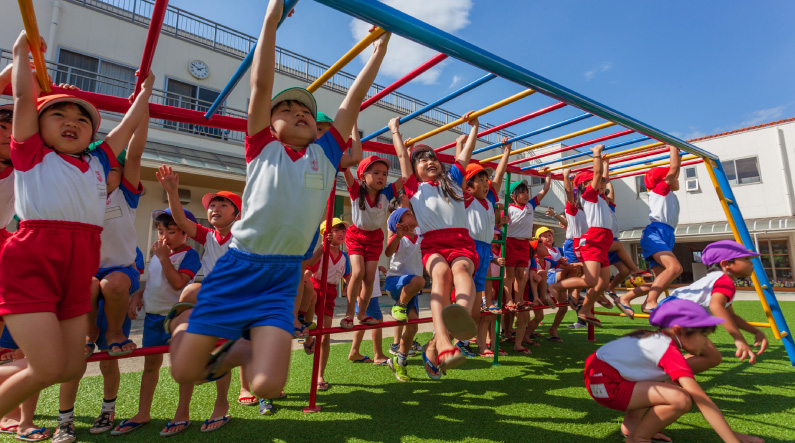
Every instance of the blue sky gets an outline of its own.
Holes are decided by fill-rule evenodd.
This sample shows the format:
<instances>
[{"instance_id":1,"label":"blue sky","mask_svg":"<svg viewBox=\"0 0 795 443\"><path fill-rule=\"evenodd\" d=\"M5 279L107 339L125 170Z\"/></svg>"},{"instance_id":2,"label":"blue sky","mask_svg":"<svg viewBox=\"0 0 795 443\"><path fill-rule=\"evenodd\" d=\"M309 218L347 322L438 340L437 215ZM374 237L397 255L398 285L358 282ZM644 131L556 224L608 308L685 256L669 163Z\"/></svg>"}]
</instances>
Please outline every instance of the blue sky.
<instances>
[{"instance_id":1,"label":"blue sky","mask_svg":"<svg viewBox=\"0 0 795 443\"><path fill-rule=\"evenodd\" d=\"M599 1L585 0L549 1L511 0L385 0L408 13L452 32L457 36L587 96L667 132L687 139L795 116L795 57L791 57L795 39L791 18L795 15L795 1L773 0L762 2L673 0L661 2L630 0ZM327 64L333 63L359 40L349 17L309 0L300 0L295 16L281 28L276 44ZM171 0L170 4L250 34L258 35L267 2L263 0L227 0L236 7L218 8L217 0ZM430 78L405 85L400 91L429 102L483 75L483 71L453 60L445 62ZM499 78L474 91L442 106L456 114L487 106L523 89ZM377 82L385 86L434 54L411 43L394 44ZM555 102L536 94L485 116L480 120L498 124ZM514 127L513 132L526 132L582 113L575 109L564 109ZM534 142L596 124L593 119L530 140ZM358 58L345 70L356 74L363 64Z\"/></svg>"}]
</instances>

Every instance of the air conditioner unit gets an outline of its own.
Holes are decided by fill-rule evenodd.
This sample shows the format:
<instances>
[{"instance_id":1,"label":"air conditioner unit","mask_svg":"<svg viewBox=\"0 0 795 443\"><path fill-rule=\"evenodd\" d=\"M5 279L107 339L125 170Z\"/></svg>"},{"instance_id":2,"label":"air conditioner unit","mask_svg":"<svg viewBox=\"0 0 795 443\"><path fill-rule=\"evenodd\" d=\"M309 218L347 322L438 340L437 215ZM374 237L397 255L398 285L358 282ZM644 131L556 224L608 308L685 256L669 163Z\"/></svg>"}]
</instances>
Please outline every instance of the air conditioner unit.
<instances>
[{"instance_id":1,"label":"air conditioner unit","mask_svg":"<svg viewBox=\"0 0 795 443\"><path fill-rule=\"evenodd\" d=\"M698 179L688 179L685 181L686 187L685 185L686 191L698 191L699 189L699 183Z\"/></svg>"},{"instance_id":2,"label":"air conditioner unit","mask_svg":"<svg viewBox=\"0 0 795 443\"><path fill-rule=\"evenodd\" d=\"M191 191L188 189L179 188L178 191L179 200L183 205L191 203ZM164 204L168 202L167 194L164 189L162 200Z\"/></svg>"}]
</instances>

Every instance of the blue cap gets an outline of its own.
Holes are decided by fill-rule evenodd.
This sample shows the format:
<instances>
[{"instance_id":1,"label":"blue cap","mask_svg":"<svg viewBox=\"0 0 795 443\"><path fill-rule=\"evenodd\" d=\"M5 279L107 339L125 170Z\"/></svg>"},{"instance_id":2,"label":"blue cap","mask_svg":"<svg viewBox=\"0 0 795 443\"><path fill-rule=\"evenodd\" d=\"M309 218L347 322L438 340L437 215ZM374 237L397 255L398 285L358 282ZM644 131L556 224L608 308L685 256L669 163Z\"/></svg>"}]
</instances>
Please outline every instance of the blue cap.
<instances>
[{"instance_id":1,"label":"blue cap","mask_svg":"<svg viewBox=\"0 0 795 443\"><path fill-rule=\"evenodd\" d=\"M398 208L392 213L388 219L388 227L391 232L396 233L397 231L397 225L402 217L409 209L403 208Z\"/></svg>"},{"instance_id":2,"label":"blue cap","mask_svg":"<svg viewBox=\"0 0 795 443\"><path fill-rule=\"evenodd\" d=\"M166 208L165 210L156 210L152 212L152 218L155 219L160 215L163 214L167 214L173 217L172 213L170 208ZM183 209L185 216L191 221L198 224L197 220L190 210L186 210L188 209Z\"/></svg>"}]
</instances>

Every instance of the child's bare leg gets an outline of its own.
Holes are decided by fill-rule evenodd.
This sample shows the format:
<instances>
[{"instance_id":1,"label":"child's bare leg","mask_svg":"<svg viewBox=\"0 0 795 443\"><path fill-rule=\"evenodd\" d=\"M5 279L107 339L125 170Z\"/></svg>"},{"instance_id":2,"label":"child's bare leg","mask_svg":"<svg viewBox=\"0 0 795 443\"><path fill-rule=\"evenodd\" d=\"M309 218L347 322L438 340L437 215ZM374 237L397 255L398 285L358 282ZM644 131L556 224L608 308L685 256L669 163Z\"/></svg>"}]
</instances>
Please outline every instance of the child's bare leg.
<instances>
[{"instance_id":1,"label":"child's bare leg","mask_svg":"<svg viewBox=\"0 0 795 443\"><path fill-rule=\"evenodd\" d=\"M548 331L549 335L552 337L558 337L558 329L564 318L566 313L568 310L568 306L562 306L558 308L552 324Z\"/></svg>"},{"instance_id":2,"label":"child's bare leg","mask_svg":"<svg viewBox=\"0 0 795 443\"><path fill-rule=\"evenodd\" d=\"M183 330L177 334L177 331L173 334L170 348L171 360L172 364L171 369L172 376L176 382L181 384L194 383L202 380L206 378L206 364L211 353L216 346L217 337L213 337L199 334L191 333L184 330L187 326L179 325Z\"/></svg>"},{"instance_id":3,"label":"child's bare leg","mask_svg":"<svg viewBox=\"0 0 795 443\"><path fill-rule=\"evenodd\" d=\"M528 342L532 339L531 337L534 333L539 324L542 322L545 315L542 309L537 309L532 311L534 315L533 319L529 321L527 329L525 333L525 338Z\"/></svg>"},{"instance_id":4,"label":"child's bare leg","mask_svg":"<svg viewBox=\"0 0 795 443\"><path fill-rule=\"evenodd\" d=\"M388 357L384 354L382 346L383 335L382 334L382 329L372 329L371 331L374 353L374 357L373 359L375 364L378 364L388 360ZM383 318L377 322L383 323Z\"/></svg>"},{"instance_id":5,"label":"child's bare leg","mask_svg":"<svg viewBox=\"0 0 795 443\"><path fill-rule=\"evenodd\" d=\"M435 365L438 353L454 349L449 334L442 319L442 310L450 304L450 296L453 277L450 267L440 254L433 254L426 262L426 268L431 277L432 281L431 296L430 305L435 335L439 339L435 341L432 354L430 346L426 353L428 357Z\"/></svg>"},{"instance_id":6,"label":"child's bare leg","mask_svg":"<svg viewBox=\"0 0 795 443\"><path fill-rule=\"evenodd\" d=\"M529 320L529 315L528 311L519 311L516 315L517 320L516 329L516 334L514 344L514 351L521 351L525 349L522 344L528 324Z\"/></svg>"},{"instance_id":7,"label":"child's bare leg","mask_svg":"<svg viewBox=\"0 0 795 443\"><path fill-rule=\"evenodd\" d=\"M191 383L189 384L180 384L178 388L178 404L172 423L175 423L189 420L190 416L190 404L195 385ZM166 427L161 432L175 433L180 432L187 425L177 425L170 428Z\"/></svg>"},{"instance_id":8,"label":"child's bare leg","mask_svg":"<svg viewBox=\"0 0 795 443\"><path fill-rule=\"evenodd\" d=\"M184 288L180 296L179 302L190 303L195 305L197 303L199 290L201 289L201 283L191 283Z\"/></svg>"},{"instance_id":9,"label":"child's bare leg","mask_svg":"<svg viewBox=\"0 0 795 443\"><path fill-rule=\"evenodd\" d=\"M568 282L574 280L582 280L588 290L582 309L580 310L580 314L586 314L593 317L593 308L597 295L597 291L594 290L599 281L599 277L602 271L602 267L600 262L592 261L586 261L583 268L584 272L584 277L580 279L570 279L559 284L565 288Z\"/></svg>"},{"instance_id":10,"label":"child's bare leg","mask_svg":"<svg viewBox=\"0 0 795 443\"><path fill-rule=\"evenodd\" d=\"M629 269L631 274L637 274L643 272L632 259L628 252L622 243L618 240L614 240L609 249L610 252L617 252L618 256L623 264Z\"/></svg>"},{"instance_id":11,"label":"child's bare leg","mask_svg":"<svg viewBox=\"0 0 795 443\"><path fill-rule=\"evenodd\" d=\"M88 330L85 343L94 343L97 341L99 334L99 329L97 325L98 305L101 290L100 281L94 277L92 277L91 293L91 297L90 301L91 305L91 311L87 314Z\"/></svg>"},{"instance_id":12,"label":"child's bare leg","mask_svg":"<svg viewBox=\"0 0 795 443\"><path fill-rule=\"evenodd\" d=\"M39 428L34 422L35 411L37 407L37 403L39 398L39 392L37 392L22 403L19 408L20 412L20 418L17 433L20 434L28 433Z\"/></svg>"},{"instance_id":13,"label":"child's bare leg","mask_svg":"<svg viewBox=\"0 0 795 443\"><path fill-rule=\"evenodd\" d=\"M397 345L399 346L402 335L404 330L404 326L400 325L402 326L395 326L393 329L394 333L393 338L393 345Z\"/></svg>"},{"instance_id":14,"label":"child's bare leg","mask_svg":"<svg viewBox=\"0 0 795 443\"><path fill-rule=\"evenodd\" d=\"M129 307L129 294L132 283L128 275L120 271L110 273L100 281L101 292L104 299L104 309L107 321L107 330L105 335L108 345L115 343L121 343L127 340L123 330L123 324L127 316L127 312ZM109 351L117 352L133 350L137 347L134 342L130 342L121 347L113 346Z\"/></svg>"},{"instance_id":15,"label":"child's bare leg","mask_svg":"<svg viewBox=\"0 0 795 443\"><path fill-rule=\"evenodd\" d=\"M318 378L315 382L319 384L325 382L324 375L325 369L327 365L330 349L330 335L323 335L321 339L320 348L319 369ZM330 328L332 323L332 317L324 314L324 328ZM364 334L364 331L356 331L357 335L359 333Z\"/></svg>"},{"instance_id":16,"label":"child's bare leg","mask_svg":"<svg viewBox=\"0 0 795 443\"><path fill-rule=\"evenodd\" d=\"M360 307L364 307L364 310L360 309L358 316L359 322L367 317L366 310L368 306L372 295L376 277L378 274L378 261L365 261L365 275L362 284L362 286L357 299Z\"/></svg>"},{"instance_id":17,"label":"child's bare leg","mask_svg":"<svg viewBox=\"0 0 795 443\"><path fill-rule=\"evenodd\" d=\"M231 373L230 373L216 381L216 398L212 414L210 420L225 417L229 411L229 406L228 395L231 382ZM223 421L218 421L208 425L202 425L201 430L210 429L214 429L223 425Z\"/></svg>"},{"instance_id":18,"label":"child's bare leg","mask_svg":"<svg viewBox=\"0 0 795 443\"><path fill-rule=\"evenodd\" d=\"M250 366L245 369L250 373L252 390L258 397L269 399L279 397L287 381L291 351L291 335L283 329L273 326L259 326L251 329L251 357Z\"/></svg>"},{"instance_id":19,"label":"child's bare leg","mask_svg":"<svg viewBox=\"0 0 795 443\"><path fill-rule=\"evenodd\" d=\"M153 401L155 391L159 378L159 372L163 359L163 355L149 355L144 357L144 369L141 378L141 386L139 394L139 400L138 411L135 416L131 417L128 421L138 423L145 423L151 420L151 408ZM116 426L115 430L119 430L119 426Z\"/></svg>"},{"instance_id":20,"label":"child's bare leg","mask_svg":"<svg viewBox=\"0 0 795 443\"><path fill-rule=\"evenodd\" d=\"M53 384L70 380L79 377L84 371L86 366L84 353L87 330L87 316L83 315L65 320L59 321L54 313L42 312L23 314L11 314L4 317L7 326L12 332L15 340L27 357L28 367L12 375L0 385L0 416L7 414L33 394Z\"/></svg>"},{"instance_id":21,"label":"child's bare leg","mask_svg":"<svg viewBox=\"0 0 795 443\"><path fill-rule=\"evenodd\" d=\"M505 275L503 281L503 293L505 298L506 306L511 307L515 306L513 296L513 292L514 282L516 278L515 274L515 270L519 268L511 267L505 267Z\"/></svg>"},{"instance_id":22,"label":"child's bare leg","mask_svg":"<svg viewBox=\"0 0 795 443\"><path fill-rule=\"evenodd\" d=\"M670 384L655 382L638 382L635 386L626 412L641 409L650 408L631 431L627 438L627 442L648 442L656 434L675 421L682 415L690 410L692 406L692 400L689 394L680 387Z\"/></svg>"},{"instance_id":23,"label":"child's bare leg","mask_svg":"<svg viewBox=\"0 0 795 443\"><path fill-rule=\"evenodd\" d=\"M619 262L614 264L618 272L614 277L609 283L607 288L607 292L614 293L617 286L624 282L630 274L630 270L623 262Z\"/></svg>"},{"instance_id":24,"label":"child's bare leg","mask_svg":"<svg viewBox=\"0 0 795 443\"><path fill-rule=\"evenodd\" d=\"M651 257L665 269L657 274L646 299L645 308L647 311L656 308L659 297L677 277L681 274L683 270L681 265L673 253L669 251L662 251L655 254Z\"/></svg>"},{"instance_id":25,"label":"child's bare leg","mask_svg":"<svg viewBox=\"0 0 795 443\"><path fill-rule=\"evenodd\" d=\"M349 259L351 263L351 276L348 282L347 289L347 307L345 316L348 318L354 318L355 312L355 304L361 292L364 279L366 275L366 262L363 255L350 255ZM364 318L364 312L362 312L363 316L360 318Z\"/></svg>"},{"instance_id":26,"label":"child's bare leg","mask_svg":"<svg viewBox=\"0 0 795 443\"><path fill-rule=\"evenodd\" d=\"M369 363L366 359L360 352L360 347L364 337L365 331L363 330L358 330L354 332L353 341L352 339L351 348L349 352L348 360L353 361L360 361L364 360Z\"/></svg>"},{"instance_id":27,"label":"child's bare leg","mask_svg":"<svg viewBox=\"0 0 795 443\"><path fill-rule=\"evenodd\" d=\"M248 398L253 397L249 385L249 379L246 373L244 365L239 368L240 391L239 394L238 399L244 398Z\"/></svg>"},{"instance_id":28,"label":"child's bare leg","mask_svg":"<svg viewBox=\"0 0 795 443\"><path fill-rule=\"evenodd\" d=\"M514 291L513 301L517 304L523 301L525 291L525 287L528 282L529 273L526 268L517 268L515 273L516 277L514 287Z\"/></svg>"},{"instance_id":29,"label":"child's bare leg","mask_svg":"<svg viewBox=\"0 0 795 443\"><path fill-rule=\"evenodd\" d=\"M418 330L418 324L406 324L408 325L402 326L403 330L403 334L401 335L400 342L399 352L407 356L413 344L414 338ZM418 314L416 310L412 309L407 314L409 319L415 319L419 318Z\"/></svg>"}]
</instances>

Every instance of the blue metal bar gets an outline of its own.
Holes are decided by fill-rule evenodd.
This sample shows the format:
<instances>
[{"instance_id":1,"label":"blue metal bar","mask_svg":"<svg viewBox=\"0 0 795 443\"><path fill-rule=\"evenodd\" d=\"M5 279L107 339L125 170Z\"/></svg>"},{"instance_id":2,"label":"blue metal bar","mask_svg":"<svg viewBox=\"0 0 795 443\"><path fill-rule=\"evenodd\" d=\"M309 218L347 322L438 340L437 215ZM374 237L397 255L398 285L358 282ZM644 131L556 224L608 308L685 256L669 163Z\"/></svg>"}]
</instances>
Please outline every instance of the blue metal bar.
<instances>
[{"instance_id":1,"label":"blue metal bar","mask_svg":"<svg viewBox=\"0 0 795 443\"><path fill-rule=\"evenodd\" d=\"M497 77L496 75L489 73L467 85L466 85L455 91L420 109L400 119L398 123L402 124L428 111L441 105L446 102L451 100ZM386 126L368 135L361 140L363 142L370 140L389 130L388 126Z\"/></svg>"},{"instance_id":2,"label":"blue metal bar","mask_svg":"<svg viewBox=\"0 0 795 443\"><path fill-rule=\"evenodd\" d=\"M243 60L227 84L205 114L205 119L210 120L234 89L250 68L253 61L254 53L256 49L256 43L247 55ZM283 23L288 14L297 4L298 0L285 0L282 17L279 22L279 26Z\"/></svg>"},{"instance_id":3,"label":"blue metal bar","mask_svg":"<svg viewBox=\"0 0 795 443\"><path fill-rule=\"evenodd\" d=\"M522 170L535 169L541 167L584 156L592 154L589 153L579 153L570 155L557 159L551 160L521 168ZM609 146L603 149L603 152L608 152L619 148L628 145L640 142L650 140L650 137L642 137L622 142L617 143Z\"/></svg>"},{"instance_id":4,"label":"blue metal bar","mask_svg":"<svg viewBox=\"0 0 795 443\"><path fill-rule=\"evenodd\" d=\"M670 154L659 155L661 156L642 158L644 159L633 162L627 163L622 163L610 169L612 171L634 166L640 165L655 161L662 160L670 158ZM680 157L688 153L681 151L679 153Z\"/></svg>"},{"instance_id":5,"label":"blue metal bar","mask_svg":"<svg viewBox=\"0 0 795 443\"><path fill-rule=\"evenodd\" d=\"M376 25L439 52L443 53L528 88L532 89L630 129L669 144L696 155L716 160L717 156L711 153L599 103L534 73L494 54L477 47L461 39L427 24L382 3L370 0L316 0L317 2L369 23Z\"/></svg>"},{"instance_id":6,"label":"blue metal bar","mask_svg":"<svg viewBox=\"0 0 795 443\"><path fill-rule=\"evenodd\" d=\"M782 341L786 350L792 366L795 366L795 342L792 333L787 324L777 300L765 270L759 257L752 259L755 273L763 290L766 299L770 307L773 317L782 335ZM725 199L732 217L734 221L743 244L747 249L755 251L755 245L750 235L743 216L737 203L720 161L716 161L714 167L708 164L706 166L712 168Z\"/></svg>"},{"instance_id":7,"label":"blue metal bar","mask_svg":"<svg viewBox=\"0 0 795 443\"><path fill-rule=\"evenodd\" d=\"M594 115L586 113L539 129L511 138L504 143L496 143L473 151L473 155L510 143L549 131L570 124L592 117Z\"/></svg>"}]
</instances>

